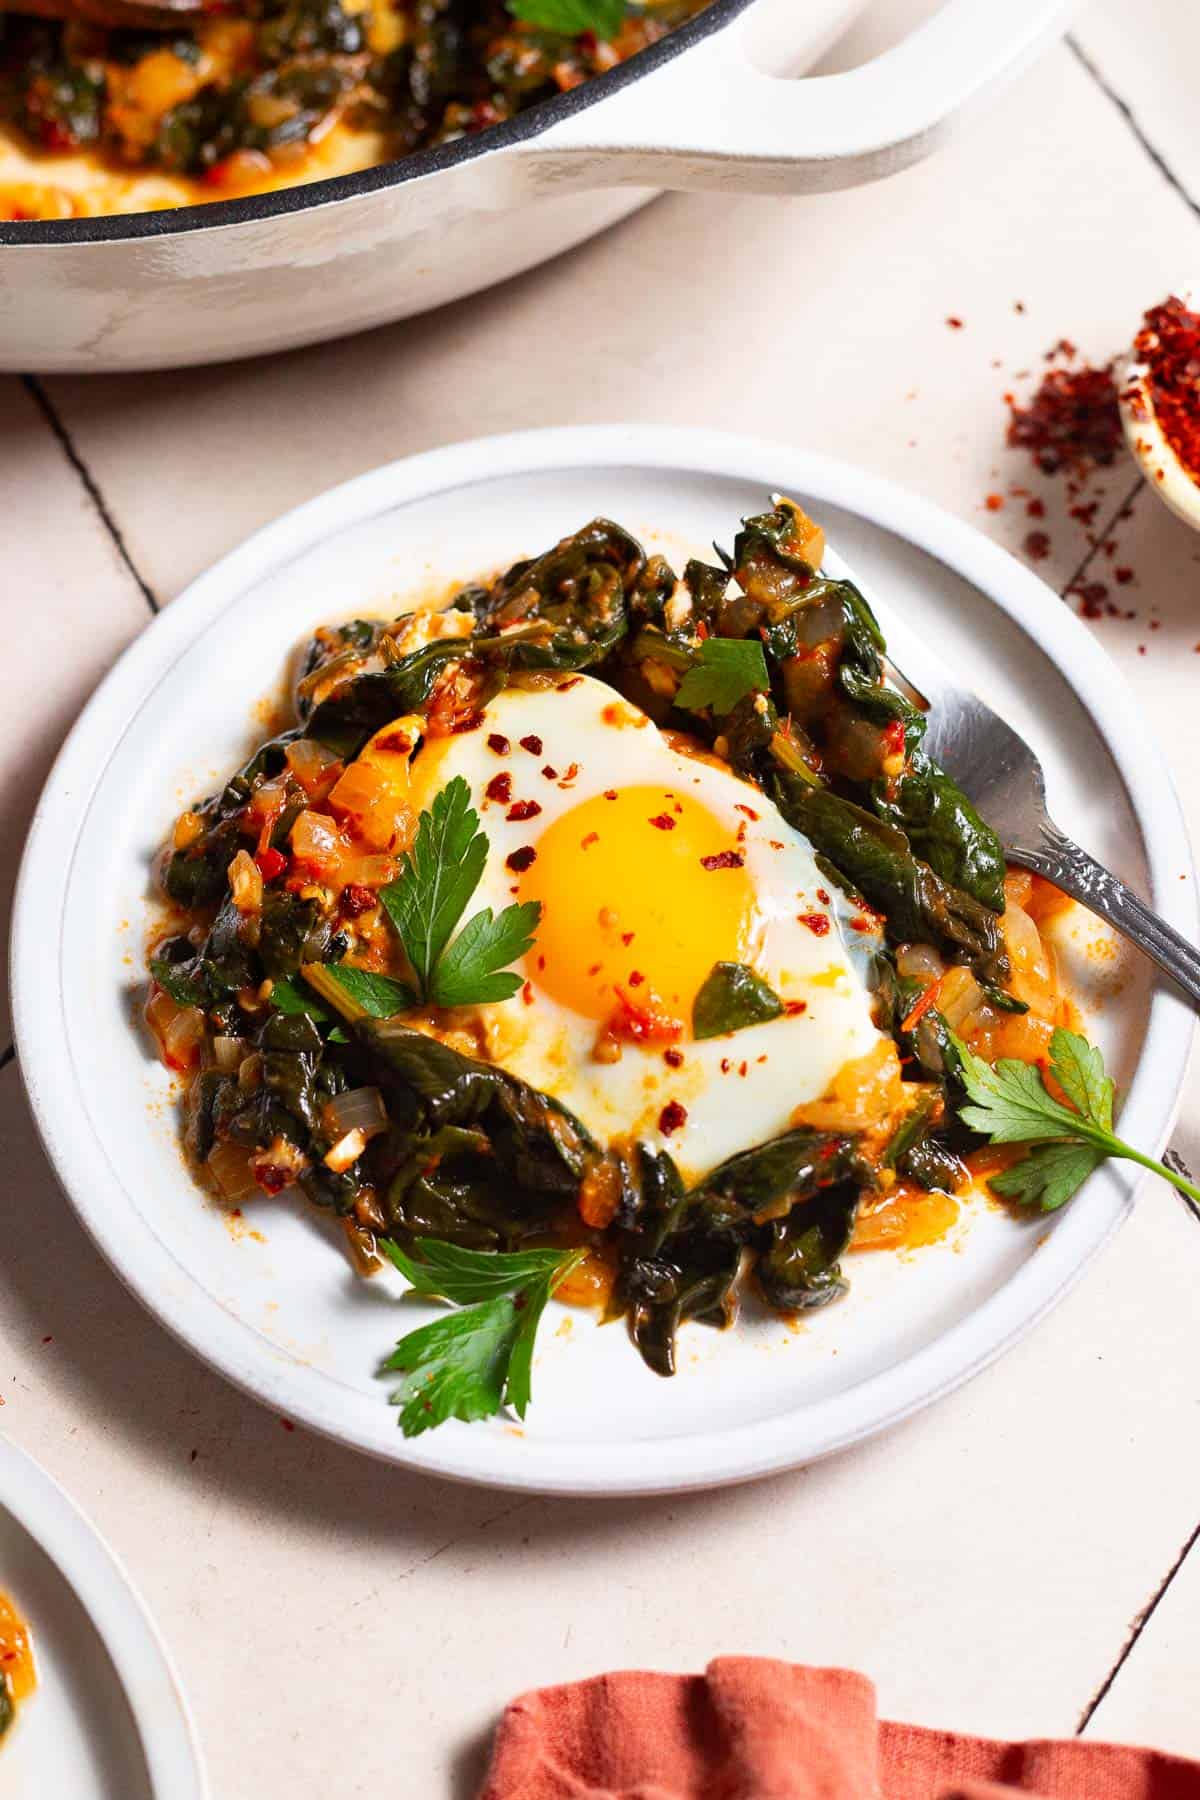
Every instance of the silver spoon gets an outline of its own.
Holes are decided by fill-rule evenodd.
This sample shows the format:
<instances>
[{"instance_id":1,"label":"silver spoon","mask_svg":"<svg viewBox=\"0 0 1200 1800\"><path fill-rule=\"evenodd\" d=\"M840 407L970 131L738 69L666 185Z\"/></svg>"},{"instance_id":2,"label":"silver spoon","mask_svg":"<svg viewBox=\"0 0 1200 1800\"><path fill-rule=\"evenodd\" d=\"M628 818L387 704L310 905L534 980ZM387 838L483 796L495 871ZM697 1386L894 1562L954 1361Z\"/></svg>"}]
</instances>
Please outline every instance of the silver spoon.
<instances>
[{"instance_id":1,"label":"silver spoon","mask_svg":"<svg viewBox=\"0 0 1200 1800\"><path fill-rule=\"evenodd\" d=\"M1008 861L1042 875L1105 920L1145 953L1200 1006L1200 951L1161 918L1139 896L1059 830L1046 811L1044 777L1040 761L1022 738L974 694L957 685L900 619L888 613L880 617L888 645L887 660L899 678L928 708L925 748L959 784L1000 838Z\"/></svg>"}]
</instances>

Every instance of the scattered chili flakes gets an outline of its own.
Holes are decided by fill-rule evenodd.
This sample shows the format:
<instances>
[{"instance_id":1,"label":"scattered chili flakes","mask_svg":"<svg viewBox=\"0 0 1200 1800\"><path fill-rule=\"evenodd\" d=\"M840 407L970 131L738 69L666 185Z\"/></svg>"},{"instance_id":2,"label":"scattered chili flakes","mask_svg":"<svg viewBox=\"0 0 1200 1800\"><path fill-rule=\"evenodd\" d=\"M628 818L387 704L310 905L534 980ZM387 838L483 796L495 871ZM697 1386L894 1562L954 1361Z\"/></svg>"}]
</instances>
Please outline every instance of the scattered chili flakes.
<instances>
[{"instance_id":1,"label":"scattered chili flakes","mask_svg":"<svg viewBox=\"0 0 1200 1800\"><path fill-rule=\"evenodd\" d=\"M545 764L541 771L542 776L548 780L557 780L558 776L558 772L552 765Z\"/></svg>"},{"instance_id":2,"label":"scattered chili flakes","mask_svg":"<svg viewBox=\"0 0 1200 1800\"><path fill-rule=\"evenodd\" d=\"M509 739L501 734L492 733L486 738L487 746L495 753L499 755L505 755L509 754L511 747Z\"/></svg>"},{"instance_id":3,"label":"scattered chili flakes","mask_svg":"<svg viewBox=\"0 0 1200 1800\"><path fill-rule=\"evenodd\" d=\"M986 496L985 504L988 511L993 512L997 512L1003 509L1005 504L1004 496L993 491Z\"/></svg>"},{"instance_id":4,"label":"scattered chili flakes","mask_svg":"<svg viewBox=\"0 0 1200 1800\"><path fill-rule=\"evenodd\" d=\"M823 906L827 906L831 904L831 894L824 888L817 889L817 897Z\"/></svg>"},{"instance_id":5,"label":"scattered chili flakes","mask_svg":"<svg viewBox=\"0 0 1200 1800\"><path fill-rule=\"evenodd\" d=\"M743 814L746 818L752 822L757 822L760 815L751 807L742 803L735 803L735 809Z\"/></svg>"},{"instance_id":6,"label":"scattered chili flakes","mask_svg":"<svg viewBox=\"0 0 1200 1800\"><path fill-rule=\"evenodd\" d=\"M530 734L519 739L520 746L531 754L539 756L543 753L543 743L541 738L535 734Z\"/></svg>"},{"instance_id":7,"label":"scattered chili flakes","mask_svg":"<svg viewBox=\"0 0 1200 1800\"><path fill-rule=\"evenodd\" d=\"M734 850L727 850L715 854L703 856L699 859L702 867L711 872L731 868L739 868L744 866L744 853Z\"/></svg>"},{"instance_id":8,"label":"scattered chili flakes","mask_svg":"<svg viewBox=\"0 0 1200 1800\"><path fill-rule=\"evenodd\" d=\"M1028 500L1026 507L1027 517L1040 519L1045 517L1046 510L1044 501L1038 497L1033 497Z\"/></svg>"},{"instance_id":9,"label":"scattered chili flakes","mask_svg":"<svg viewBox=\"0 0 1200 1800\"><path fill-rule=\"evenodd\" d=\"M1051 554L1051 540L1048 533L1043 530L1032 530L1026 535L1023 545L1025 552L1032 561L1043 561Z\"/></svg>"},{"instance_id":10,"label":"scattered chili flakes","mask_svg":"<svg viewBox=\"0 0 1200 1800\"><path fill-rule=\"evenodd\" d=\"M793 1000L785 1002L784 1009L785 1015L789 1017L799 1016L807 1011L807 1002L803 1000Z\"/></svg>"},{"instance_id":11,"label":"scattered chili flakes","mask_svg":"<svg viewBox=\"0 0 1200 1800\"><path fill-rule=\"evenodd\" d=\"M953 330L960 330L964 328L964 322L962 318L954 315L949 315L946 319L946 325Z\"/></svg>"},{"instance_id":12,"label":"scattered chili flakes","mask_svg":"<svg viewBox=\"0 0 1200 1800\"><path fill-rule=\"evenodd\" d=\"M676 1048L669 1048L663 1051L664 1060L668 1066L676 1069L682 1066L684 1061L683 1053Z\"/></svg>"},{"instance_id":13,"label":"scattered chili flakes","mask_svg":"<svg viewBox=\"0 0 1200 1800\"><path fill-rule=\"evenodd\" d=\"M340 912L344 917L352 919L360 916L374 907L377 901L376 893L370 888L360 884L350 883L343 888L340 898Z\"/></svg>"},{"instance_id":14,"label":"scattered chili flakes","mask_svg":"<svg viewBox=\"0 0 1200 1800\"><path fill-rule=\"evenodd\" d=\"M536 850L531 846L523 846L510 853L506 859L506 866L515 873L521 873L530 868L536 859Z\"/></svg>"},{"instance_id":15,"label":"scattered chili flakes","mask_svg":"<svg viewBox=\"0 0 1200 1800\"><path fill-rule=\"evenodd\" d=\"M293 1422L285 1418L280 1418L279 1423L284 1430L290 1432L294 1432L295 1426Z\"/></svg>"},{"instance_id":16,"label":"scattered chili flakes","mask_svg":"<svg viewBox=\"0 0 1200 1800\"><path fill-rule=\"evenodd\" d=\"M618 796L617 790L610 789L603 792L603 798L608 801L615 801Z\"/></svg>"},{"instance_id":17,"label":"scattered chili flakes","mask_svg":"<svg viewBox=\"0 0 1200 1800\"><path fill-rule=\"evenodd\" d=\"M830 920L826 914L817 912L797 914L797 921L808 928L815 935L820 937L828 934L830 927Z\"/></svg>"},{"instance_id":18,"label":"scattered chili flakes","mask_svg":"<svg viewBox=\"0 0 1200 1800\"><path fill-rule=\"evenodd\" d=\"M480 708L467 713L455 721L452 728L452 734L463 734L478 729L485 721L485 712Z\"/></svg>"},{"instance_id":19,"label":"scattered chili flakes","mask_svg":"<svg viewBox=\"0 0 1200 1800\"><path fill-rule=\"evenodd\" d=\"M596 831L591 831L582 838L580 842L580 849L586 850L599 841L599 833Z\"/></svg>"},{"instance_id":20,"label":"scattered chili flakes","mask_svg":"<svg viewBox=\"0 0 1200 1800\"><path fill-rule=\"evenodd\" d=\"M628 980L630 987L637 987L643 984L645 980L645 975L641 971L635 970L630 973Z\"/></svg>"},{"instance_id":21,"label":"scattered chili flakes","mask_svg":"<svg viewBox=\"0 0 1200 1800\"><path fill-rule=\"evenodd\" d=\"M542 810L540 804L532 800L516 801L510 806L506 814L506 819L510 822L524 822L539 815Z\"/></svg>"},{"instance_id":22,"label":"scattered chili flakes","mask_svg":"<svg viewBox=\"0 0 1200 1800\"><path fill-rule=\"evenodd\" d=\"M671 1100L660 1112L658 1123L660 1133L665 1136L671 1136L685 1124L688 1116L686 1109L679 1101Z\"/></svg>"},{"instance_id":23,"label":"scattered chili flakes","mask_svg":"<svg viewBox=\"0 0 1200 1800\"><path fill-rule=\"evenodd\" d=\"M675 829L676 820L665 812L651 817L648 822L654 827L662 831L667 831Z\"/></svg>"},{"instance_id":24,"label":"scattered chili flakes","mask_svg":"<svg viewBox=\"0 0 1200 1800\"><path fill-rule=\"evenodd\" d=\"M507 804L511 797L512 789L512 776L506 772L502 772L492 777L485 789L486 798L501 804Z\"/></svg>"},{"instance_id":25,"label":"scattered chili flakes","mask_svg":"<svg viewBox=\"0 0 1200 1800\"><path fill-rule=\"evenodd\" d=\"M1010 414L1007 436L1009 447L1027 450L1043 473L1054 474L1062 470L1084 472L1096 465L1111 465L1123 437L1112 363L1097 368L1049 369L1028 405L1020 406L1013 395L1006 396Z\"/></svg>"}]
</instances>

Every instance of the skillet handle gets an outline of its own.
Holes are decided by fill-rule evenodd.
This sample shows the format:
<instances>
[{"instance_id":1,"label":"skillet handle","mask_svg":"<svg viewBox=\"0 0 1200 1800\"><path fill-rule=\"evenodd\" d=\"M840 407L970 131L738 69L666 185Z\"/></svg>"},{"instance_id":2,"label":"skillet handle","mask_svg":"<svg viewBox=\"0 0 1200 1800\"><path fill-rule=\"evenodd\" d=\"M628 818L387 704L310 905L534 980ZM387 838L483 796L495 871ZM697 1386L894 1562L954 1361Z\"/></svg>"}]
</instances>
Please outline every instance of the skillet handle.
<instances>
[{"instance_id":1,"label":"skillet handle","mask_svg":"<svg viewBox=\"0 0 1200 1800\"><path fill-rule=\"evenodd\" d=\"M514 150L515 158L540 193L614 185L767 194L798 194L843 189L873 180L914 163L939 145L967 104L1015 74L1064 28L1075 0L947 0L939 12L906 39L861 68L833 75L786 81L755 68L746 53L746 12L657 68L589 104Z\"/></svg>"}]
</instances>

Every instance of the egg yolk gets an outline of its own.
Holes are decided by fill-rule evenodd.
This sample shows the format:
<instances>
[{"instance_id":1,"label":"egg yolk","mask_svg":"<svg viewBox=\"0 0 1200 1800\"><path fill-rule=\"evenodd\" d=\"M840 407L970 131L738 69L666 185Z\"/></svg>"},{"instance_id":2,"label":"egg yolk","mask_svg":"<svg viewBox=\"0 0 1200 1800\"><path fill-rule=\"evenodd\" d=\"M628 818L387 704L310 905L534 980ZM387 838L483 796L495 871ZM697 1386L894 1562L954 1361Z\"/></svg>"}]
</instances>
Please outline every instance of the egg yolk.
<instances>
[{"instance_id":1,"label":"egg yolk","mask_svg":"<svg viewBox=\"0 0 1200 1800\"><path fill-rule=\"evenodd\" d=\"M536 859L520 881L520 899L541 902L542 917L528 964L533 981L561 1004L586 1017L606 1021L624 996L637 1005L655 1007L689 1028L694 997L719 960L752 962L760 930L754 892L734 830L685 793L649 784L610 791L583 801L548 827L536 845Z\"/></svg>"}]
</instances>

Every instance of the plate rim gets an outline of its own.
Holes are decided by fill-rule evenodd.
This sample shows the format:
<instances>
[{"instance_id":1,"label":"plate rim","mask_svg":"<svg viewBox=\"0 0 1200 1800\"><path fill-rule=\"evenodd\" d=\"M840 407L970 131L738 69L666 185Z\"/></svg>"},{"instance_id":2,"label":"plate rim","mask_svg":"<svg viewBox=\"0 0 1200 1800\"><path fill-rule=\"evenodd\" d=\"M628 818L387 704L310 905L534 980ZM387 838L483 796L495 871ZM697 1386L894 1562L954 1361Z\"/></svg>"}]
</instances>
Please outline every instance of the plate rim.
<instances>
[{"instance_id":1,"label":"plate rim","mask_svg":"<svg viewBox=\"0 0 1200 1800\"><path fill-rule=\"evenodd\" d=\"M979 1307L899 1364L827 1399L754 1425L633 1442L617 1475L595 1459L612 1447L471 1433L451 1426L417 1440L386 1439L321 1407L322 1372L237 1351L236 1338L252 1332L196 1282L200 1319L181 1318L154 1289L164 1248L144 1232L129 1236L106 1206L130 1202L113 1170L103 1182L68 1124L72 1108L87 1130L86 1111L61 1019L61 899L56 929L47 927L45 894L59 891L103 769L131 714L169 671L177 655L250 587L340 530L416 501L491 479L623 467L788 486L879 527L950 568L1017 625L1034 650L1055 665L1111 751L1143 838L1154 904L1185 935L1198 936L1196 880L1183 814L1167 765L1121 672L1076 616L1042 580L973 526L899 485L818 451L706 428L610 424L543 428L466 440L381 465L319 494L262 527L201 574L133 640L93 694L62 746L37 805L21 863L12 916L10 984L19 1061L40 1135L57 1178L84 1227L120 1278L164 1325L203 1361L257 1399L322 1434L392 1463L450 1479L525 1492L596 1495L672 1493L721 1486L800 1466L882 1431L957 1388L1003 1354L1059 1301L1127 1215L1142 1174L1126 1164L1105 1166L1089 1182L1093 1205L1070 1209L1035 1257ZM1143 1048L1121 1115L1139 1141L1160 1149L1178 1107L1195 1020L1189 1007L1160 981L1152 989Z\"/></svg>"},{"instance_id":2,"label":"plate rim","mask_svg":"<svg viewBox=\"0 0 1200 1800\"><path fill-rule=\"evenodd\" d=\"M8 1438L0 1438L0 1509L8 1513L47 1557L79 1601L101 1639L129 1708L145 1760L152 1793L163 1800L209 1800L210 1791L196 1727L181 1680L158 1626L116 1552L62 1486L30 1454ZM29 1621L36 1641L37 1622ZM169 1710L163 1706L164 1691L169 1701Z\"/></svg>"}]
</instances>

